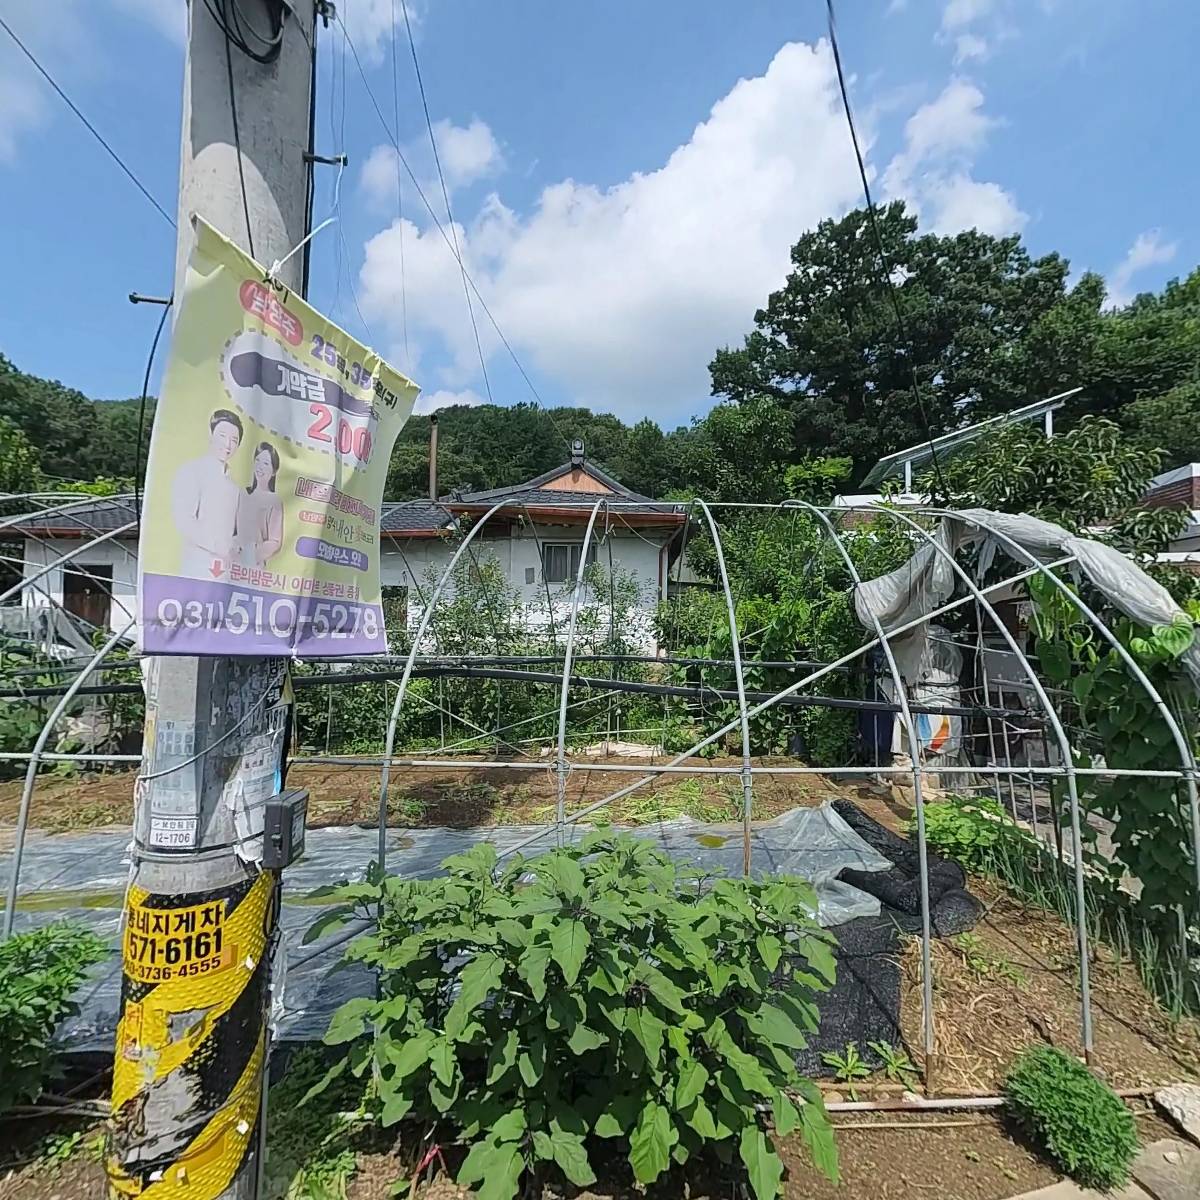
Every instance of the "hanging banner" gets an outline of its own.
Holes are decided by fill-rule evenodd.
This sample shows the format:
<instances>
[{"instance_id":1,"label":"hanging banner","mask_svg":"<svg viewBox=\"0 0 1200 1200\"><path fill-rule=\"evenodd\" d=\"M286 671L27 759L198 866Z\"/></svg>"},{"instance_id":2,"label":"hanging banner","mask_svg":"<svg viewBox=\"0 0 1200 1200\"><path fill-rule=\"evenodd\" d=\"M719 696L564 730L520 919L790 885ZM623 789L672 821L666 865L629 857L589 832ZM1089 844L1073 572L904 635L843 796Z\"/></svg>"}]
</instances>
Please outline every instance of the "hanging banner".
<instances>
[{"instance_id":1,"label":"hanging banner","mask_svg":"<svg viewBox=\"0 0 1200 1200\"><path fill-rule=\"evenodd\" d=\"M152 435L143 503L139 557L139 625L141 650L148 654L253 655L352 655L387 652L379 578L379 518L385 479L394 441L412 409L419 388L287 289L269 280L263 268L199 217Z\"/></svg>"}]
</instances>

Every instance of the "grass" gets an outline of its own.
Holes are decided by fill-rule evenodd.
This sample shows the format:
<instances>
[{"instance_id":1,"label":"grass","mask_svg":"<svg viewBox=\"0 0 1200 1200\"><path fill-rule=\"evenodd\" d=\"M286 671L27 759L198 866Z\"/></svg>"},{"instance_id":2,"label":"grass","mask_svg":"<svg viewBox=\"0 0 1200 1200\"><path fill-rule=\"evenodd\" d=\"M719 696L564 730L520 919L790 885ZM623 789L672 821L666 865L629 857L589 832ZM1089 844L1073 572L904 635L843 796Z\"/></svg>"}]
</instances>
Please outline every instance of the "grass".
<instances>
[{"instance_id":1,"label":"grass","mask_svg":"<svg viewBox=\"0 0 1200 1200\"><path fill-rule=\"evenodd\" d=\"M47 815L41 825L47 833L56 834L111 825L117 823L117 813L108 805L97 803L85 803L75 808L63 807Z\"/></svg>"},{"instance_id":2,"label":"grass","mask_svg":"<svg viewBox=\"0 0 1200 1200\"><path fill-rule=\"evenodd\" d=\"M330 1063L320 1049L306 1046L290 1055L284 1076L270 1088L267 1132L266 1195L284 1197L288 1200L345 1200L347 1189L357 1167L357 1147L364 1128L360 1108L361 1097L350 1087L335 1084L306 1104L304 1098L325 1073Z\"/></svg>"}]
</instances>

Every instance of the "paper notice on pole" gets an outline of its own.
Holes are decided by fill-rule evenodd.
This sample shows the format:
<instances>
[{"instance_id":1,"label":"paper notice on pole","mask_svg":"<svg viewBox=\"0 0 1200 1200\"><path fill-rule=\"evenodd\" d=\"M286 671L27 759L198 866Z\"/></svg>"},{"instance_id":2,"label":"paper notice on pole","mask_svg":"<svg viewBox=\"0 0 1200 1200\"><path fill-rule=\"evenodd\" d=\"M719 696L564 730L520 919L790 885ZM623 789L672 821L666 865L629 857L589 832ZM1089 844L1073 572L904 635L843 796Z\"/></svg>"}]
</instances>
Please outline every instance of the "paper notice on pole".
<instances>
[{"instance_id":1,"label":"paper notice on pole","mask_svg":"<svg viewBox=\"0 0 1200 1200\"><path fill-rule=\"evenodd\" d=\"M154 849L191 849L197 844L203 770L202 757L196 754L196 723L192 721L172 721L156 717L148 726L147 744L152 747L149 766L154 786L149 788L150 780L138 779L137 788L149 791L149 828L145 834L148 847Z\"/></svg>"},{"instance_id":2,"label":"paper notice on pole","mask_svg":"<svg viewBox=\"0 0 1200 1200\"><path fill-rule=\"evenodd\" d=\"M279 704L266 712L266 731L250 737L239 755L227 760L226 773L227 782L223 790L223 801L233 813L238 856L248 862L261 862L263 855L263 840L266 804L281 790L281 760L287 704Z\"/></svg>"},{"instance_id":3,"label":"paper notice on pole","mask_svg":"<svg viewBox=\"0 0 1200 1200\"><path fill-rule=\"evenodd\" d=\"M139 632L143 653L265 656L314 654L341 656L386 652L379 574L380 509L391 450L417 396L417 386L290 291L268 279L265 269L198 217L196 231L151 440L140 541Z\"/></svg>"}]
</instances>

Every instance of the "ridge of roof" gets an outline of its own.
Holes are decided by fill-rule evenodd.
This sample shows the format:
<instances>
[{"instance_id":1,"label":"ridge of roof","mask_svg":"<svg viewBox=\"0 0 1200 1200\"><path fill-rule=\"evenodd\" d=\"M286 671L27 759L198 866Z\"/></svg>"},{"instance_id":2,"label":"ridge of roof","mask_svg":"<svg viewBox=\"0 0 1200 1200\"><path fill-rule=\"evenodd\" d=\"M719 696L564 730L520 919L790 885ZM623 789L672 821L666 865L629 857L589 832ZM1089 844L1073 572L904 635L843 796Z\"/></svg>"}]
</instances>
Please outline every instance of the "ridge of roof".
<instances>
[{"instance_id":1,"label":"ridge of roof","mask_svg":"<svg viewBox=\"0 0 1200 1200\"><path fill-rule=\"evenodd\" d=\"M580 466L569 461L534 478L515 485L472 492L442 498L451 503L475 503L499 500L509 496L515 497L536 490L576 469L586 472L625 499L640 503L660 503L653 498L633 491L590 461Z\"/></svg>"}]
</instances>

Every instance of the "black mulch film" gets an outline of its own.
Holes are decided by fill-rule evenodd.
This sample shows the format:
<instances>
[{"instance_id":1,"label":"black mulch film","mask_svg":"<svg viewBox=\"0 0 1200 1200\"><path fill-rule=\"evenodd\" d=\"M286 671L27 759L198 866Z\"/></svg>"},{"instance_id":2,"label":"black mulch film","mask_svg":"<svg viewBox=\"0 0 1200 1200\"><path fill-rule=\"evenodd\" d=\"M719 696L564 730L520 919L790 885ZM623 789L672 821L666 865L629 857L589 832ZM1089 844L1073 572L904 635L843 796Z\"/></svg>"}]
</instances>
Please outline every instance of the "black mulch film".
<instances>
[{"instance_id":1,"label":"black mulch film","mask_svg":"<svg viewBox=\"0 0 1200 1200\"><path fill-rule=\"evenodd\" d=\"M819 999L820 1029L810 1045L796 1057L799 1069L809 1076L832 1076L835 1070L821 1060L825 1052L843 1053L848 1042L853 1042L868 1065L877 1070L883 1063L867 1044L872 1040L902 1046L899 1018L901 937L921 935L920 882L917 846L872 819L849 800L834 800L833 808L855 832L892 862L893 868L878 873L844 869L837 878L880 899L880 915L859 918L833 928L838 983ZM971 930L981 916L982 904L966 890L965 872L958 865L930 853L928 860L931 921L934 937L948 937ZM911 1056L919 1047L907 1047Z\"/></svg>"}]
</instances>

